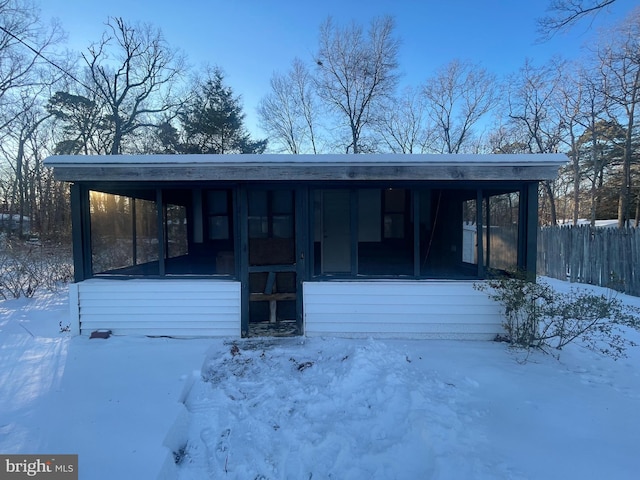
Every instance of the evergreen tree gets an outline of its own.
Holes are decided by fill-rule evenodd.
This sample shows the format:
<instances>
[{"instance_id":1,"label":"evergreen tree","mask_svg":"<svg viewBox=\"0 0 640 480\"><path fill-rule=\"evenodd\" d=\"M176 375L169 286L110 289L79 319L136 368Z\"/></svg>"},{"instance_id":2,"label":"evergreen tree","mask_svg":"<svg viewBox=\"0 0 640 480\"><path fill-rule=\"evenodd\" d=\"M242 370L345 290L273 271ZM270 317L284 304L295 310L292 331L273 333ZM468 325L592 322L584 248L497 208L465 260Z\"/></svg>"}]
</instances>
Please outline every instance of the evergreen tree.
<instances>
[{"instance_id":1,"label":"evergreen tree","mask_svg":"<svg viewBox=\"0 0 640 480\"><path fill-rule=\"evenodd\" d=\"M263 153L266 147L267 141L261 140L253 141L244 126L244 116L239 97L234 96L232 89L224 84L224 76L221 70L215 69L207 74L206 80L197 83L195 89L185 107L179 116L185 139L179 150L185 153L203 153L220 154L243 153Z\"/></svg>"},{"instance_id":2,"label":"evergreen tree","mask_svg":"<svg viewBox=\"0 0 640 480\"><path fill-rule=\"evenodd\" d=\"M100 133L109 130L107 123L101 114L100 107L96 101L81 95L77 95L63 91L58 91L48 100L47 109L62 125L61 131L63 138L57 142L54 150L56 154L76 154L107 153L106 151L101 150Z\"/></svg>"}]
</instances>

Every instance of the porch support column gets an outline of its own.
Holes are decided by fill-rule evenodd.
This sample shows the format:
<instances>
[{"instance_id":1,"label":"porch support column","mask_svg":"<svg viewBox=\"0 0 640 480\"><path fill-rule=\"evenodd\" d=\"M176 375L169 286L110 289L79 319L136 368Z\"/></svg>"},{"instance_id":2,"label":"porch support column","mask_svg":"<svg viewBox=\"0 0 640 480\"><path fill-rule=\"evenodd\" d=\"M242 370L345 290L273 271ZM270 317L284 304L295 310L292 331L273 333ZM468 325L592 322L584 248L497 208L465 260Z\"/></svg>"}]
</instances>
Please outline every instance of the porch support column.
<instances>
[{"instance_id":1,"label":"porch support column","mask_svg":"<svg viewBox=\"0 0 640 480\"><path fill-rule=\"evenodd\" d=\"M525 200L526 209L524 213L526 217L524 224L526 225L526 234L524 238L525 243L524 268L527 280L536 281L537 253L538 214L538 182L533 182L526 185L524 190L526 201Z\"/></svg>"},{"instance_id":2,"label":"porch support column","mask_svg":"<svg viewBox=\"0 0 640 480\"><path fill-rule=\"evenodd\" d=\"M295 262L296 266L296 323L299 334L304 334L303 330L304 326L303 318L303 283L307 278L307 261L310 251L314 247L310 238L309 217L307 213L309 210L309 190L306 186L295 189L295 244L296 258Z\"/></svg>"},{"instance_id":3,"label":"porch support column","mask_svg":"<svg viewBox=\"0 0 640 480\"><path fill-rule=\"evenodd\" d=\"M413 258L414 262L414 276L419 278L421 274L420 249L420 221L421 217L420 204L420 190L416 188L411 190L413 201L413 250L414 254Z\"/></svg>"},{"instance_id":4,"label":"porch support column","mask_svg":"<svg viewBox=\"0 0 640 480\"><path fill-rule=\"evenodd\" d=\"M157 225L158 246L159 250L158 253L159 271L159 275L164 277L165 273L166 243L166 234L164 218L165 218L165 210L163 202L162 189L156 189L156 203Z\"/></svg>"},{"instance_id":5,"label":"porch support column","mask_svg":"<svg viewBox=\"0 0 640 480\"><path fill-rule=\"evenodd\" d=\"M352 276L357 276L359 267L358 260L358 211L359 205L358 190L354 188L350 188L350 195L350 250L351 248L350 256L351 264L350 268Z\"/></svg>"},{"instance_id":6,"label":"porch support column","mask_svg":"<svg viewBox=\"0 0 640 480\"><path fill-rule=\"evenodd\" d=\"M238 189L238 198L237 207L238 211L239 239L236 243L236 248L238 260L235 261L239 269L237 276L241 283L241 335L244 337L248 336L249 330L249 299L250 295L249 278L249 255L248 250L249 246L248 219L248 197L246 188L241 185Z\"/></svg>"},{"instance_id":7,"label":"porch support column","mask_svg":"<svg viewBox=\"0 0 640 480\"><path fill-rule=\"evenodd\" d=\"M72 224L72 242L74 269L74 282L80 282L91 277L91 243L89 227L89 195L87 189L76 183L70 185L71 216Z\"/></svg>"},{"instance_id":8,"label":"porch support column","mask_svg":"<svg viewBox=\"0 0 640 480\"><path fill-rule=\"evenodd\" d=\"M477 246L476 244L477 252L477 274L479 278L484 278L485 274L483 250L483 218L482 214L483 206L483 191L479 189L477 190L476 205L476 225L477 229L476 232Z\"/></svg>"}]
</instances>

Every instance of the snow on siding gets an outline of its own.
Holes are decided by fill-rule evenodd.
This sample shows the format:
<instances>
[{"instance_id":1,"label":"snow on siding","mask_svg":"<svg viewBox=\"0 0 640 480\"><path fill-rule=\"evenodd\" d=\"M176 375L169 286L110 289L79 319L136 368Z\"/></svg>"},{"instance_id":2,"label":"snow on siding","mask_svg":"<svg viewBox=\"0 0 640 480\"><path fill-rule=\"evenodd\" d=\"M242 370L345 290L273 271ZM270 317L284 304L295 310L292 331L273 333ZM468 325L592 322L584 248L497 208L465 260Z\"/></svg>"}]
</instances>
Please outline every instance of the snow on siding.
<instances>
[{"instance_id":1,"label":"snow on siding","mask_svg":"<svg viewBox=\"0 0 640 480\"><path fill-rule=\"evenodd\" d=\"M304 287L305 336L318 336L409 338L478 339L491 339L503 331L500 306L489 299L485 293L474 290L472 281L378 281L372 282L332 281L328 282L305 282Z\"/></svg>"},{"instance_id":2,"label":"snow on siding","mask_svg":"<svg viewBox=\"0 0 640 480\"><path fill-rule=\"evenodd\" d=\"M87 334L99 329L109 329L115 334L192 337L199 336L240 336L241 325L240 318L240 283L231 281L205 280L196 279L162 280L141 279L119 280L92 279L77 284L77 294L72 291L72 296L77 295L80 334Z\"/></svg>"}]
</instances>

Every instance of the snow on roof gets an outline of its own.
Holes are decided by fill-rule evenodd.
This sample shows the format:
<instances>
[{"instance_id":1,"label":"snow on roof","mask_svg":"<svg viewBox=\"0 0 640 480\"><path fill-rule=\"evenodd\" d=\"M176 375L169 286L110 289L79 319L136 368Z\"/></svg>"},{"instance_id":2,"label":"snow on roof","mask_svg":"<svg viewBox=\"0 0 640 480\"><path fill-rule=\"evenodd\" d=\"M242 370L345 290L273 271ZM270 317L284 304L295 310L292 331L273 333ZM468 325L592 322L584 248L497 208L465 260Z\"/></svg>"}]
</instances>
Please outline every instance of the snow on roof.
<instances>
[{"instance_id":1,"label":"snow on roof","mask_svg":"<svg viewBox=\"0 0 640 480\"><path fill-rule=\"evenodd\" d=\"M569 161L564 154L482 154L431 155L365 154L359 155L345 154L297 155L279 154L232 154L228 155L117 155L87 156L53 156L45 159L45 165L53 167L57 179L67 181L267 181L398 180L522 180L545 180L557 177L558 169Z\"/></svg>"},{"instance_id":2,"label":"snow on roof","mask_svg":"<svg viewBox=\"0 0 640 480\"><path fill-rule=\"evenodd\" d=\"M289 164L314 165L429 165L435 166L452 165L543 165L554 165L561 166L567 163L568 159L564 154L358 154L302 154L298 155L286 154L191 154L187 155L177 154L153 155L63 155L47 157L45 164L52 167L71 166L140 165L170 165L203 164L218 165L222 164L245 165Z\"/></svg>"}]
</instances>

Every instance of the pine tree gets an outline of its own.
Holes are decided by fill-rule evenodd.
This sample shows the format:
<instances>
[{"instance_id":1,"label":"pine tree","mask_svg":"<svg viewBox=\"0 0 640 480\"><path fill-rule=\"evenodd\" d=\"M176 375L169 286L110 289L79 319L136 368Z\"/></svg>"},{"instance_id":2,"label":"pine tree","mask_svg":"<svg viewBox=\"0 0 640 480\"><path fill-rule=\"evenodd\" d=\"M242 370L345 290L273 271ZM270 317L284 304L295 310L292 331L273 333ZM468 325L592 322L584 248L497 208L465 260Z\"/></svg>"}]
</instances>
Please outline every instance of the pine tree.
<instances>
[{"instance_id":1,"label":"pine tree","mask_svg":"<svg viewBox=\"0 0 640 480\"><path fill-rule=\"evenodd\" d=\"M244 126L244 116L239 97L234 96L232 89L224 84L224 75L218 68L210 72L205 80L198 83L190 99L179 116L185 139L180 149L185 153L226 154L237 153L263 153L266 147L267 141L261 140L253 141Z\"/></svg>"}]
</instances>

